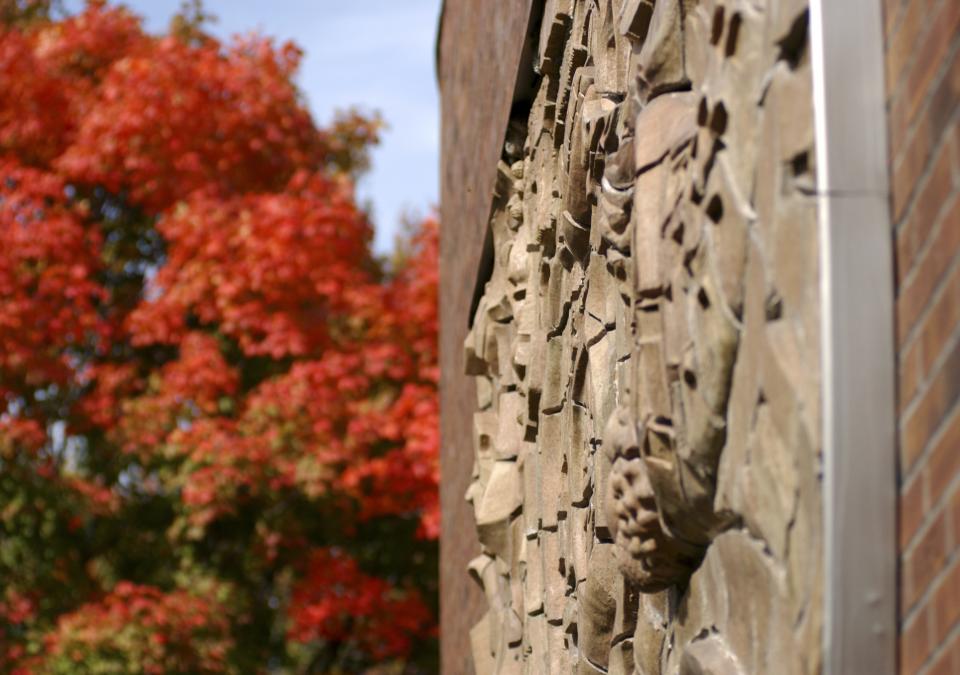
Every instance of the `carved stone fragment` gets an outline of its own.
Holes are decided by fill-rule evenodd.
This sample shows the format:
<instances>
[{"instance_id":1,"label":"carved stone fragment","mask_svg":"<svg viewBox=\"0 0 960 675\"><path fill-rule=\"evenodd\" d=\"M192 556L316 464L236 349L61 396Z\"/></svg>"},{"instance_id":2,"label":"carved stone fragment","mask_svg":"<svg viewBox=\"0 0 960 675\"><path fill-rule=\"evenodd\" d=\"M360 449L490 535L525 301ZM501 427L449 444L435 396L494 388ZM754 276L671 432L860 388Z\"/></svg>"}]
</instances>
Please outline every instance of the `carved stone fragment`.
<instances>
[{"instance_id":1,"label":"carved stone fragment","mask_svg":"<svg viewBox=\"0 0 960 675\"><path fill-rule=\"evenodd\" d=\"M473 481L466 496L473 504L481 553L470 569L488 599L489 611L470 636L478 673L595 673L649 675L724 675L820 672L823 573L822 568L818 253L811 78L806 43L807 0L545 0L541 25L530 46L535 87L527 109L519 102L506 134L491 210L492 268L480 284L471 331L464 345L467 374L477 378Z\"/></svg>"}]
</instances>

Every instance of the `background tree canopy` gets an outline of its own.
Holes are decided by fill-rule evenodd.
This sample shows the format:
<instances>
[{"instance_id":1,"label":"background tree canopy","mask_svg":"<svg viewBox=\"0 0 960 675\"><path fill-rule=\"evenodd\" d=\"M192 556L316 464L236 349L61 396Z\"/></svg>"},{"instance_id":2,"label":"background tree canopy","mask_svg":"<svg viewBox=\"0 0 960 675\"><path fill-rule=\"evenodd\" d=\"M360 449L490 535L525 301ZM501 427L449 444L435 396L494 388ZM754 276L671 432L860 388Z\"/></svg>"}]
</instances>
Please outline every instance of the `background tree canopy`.
<instances>
[{"instance_id":1,"label":"background tree canopy","mask_svg":"<svg viewBox=\"0 0 960 675\"><path fill-rule=\"evenodd\" d=\"M77 16L64 16L43 1L0 0L0 421L0 671L17 673L426 672L436 670L437 425L437 223L422 222L391 266L370 254L371 224L354 199L353 184L381 122L346 111L327 129L316 126L292 81L301 52L256 35L221 44L204 30L205 15L197 3L172 19L167 35L148 35L127 9L94 0Z\"/></svg>"}]
</instances>

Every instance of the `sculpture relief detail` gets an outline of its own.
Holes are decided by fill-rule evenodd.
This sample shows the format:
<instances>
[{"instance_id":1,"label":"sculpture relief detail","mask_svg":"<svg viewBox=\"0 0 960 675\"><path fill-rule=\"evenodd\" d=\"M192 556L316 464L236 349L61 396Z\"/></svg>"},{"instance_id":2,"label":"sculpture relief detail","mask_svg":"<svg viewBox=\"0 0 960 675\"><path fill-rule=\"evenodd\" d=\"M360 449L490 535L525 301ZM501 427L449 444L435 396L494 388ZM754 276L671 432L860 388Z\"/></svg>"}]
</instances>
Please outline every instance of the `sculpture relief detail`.
<instances>
[{"instance_id":1,"label":"sculpture relief detail","mask_svg":"<svg viewBox=\"0 0 960 675\"><path fill-rule=\"evenodd\" d=\"M489 611L471 634L477 673L615 673L658 674L819 673L822 580L818 251L806 0L545 0L534 60L533 99L508 128L490 218L492 261L465 345L467 372L476 379L478 407L474 420L475 466L467 499L473 504L481 553L469 567L488 599Z\"/></svg>"}]
</instances>

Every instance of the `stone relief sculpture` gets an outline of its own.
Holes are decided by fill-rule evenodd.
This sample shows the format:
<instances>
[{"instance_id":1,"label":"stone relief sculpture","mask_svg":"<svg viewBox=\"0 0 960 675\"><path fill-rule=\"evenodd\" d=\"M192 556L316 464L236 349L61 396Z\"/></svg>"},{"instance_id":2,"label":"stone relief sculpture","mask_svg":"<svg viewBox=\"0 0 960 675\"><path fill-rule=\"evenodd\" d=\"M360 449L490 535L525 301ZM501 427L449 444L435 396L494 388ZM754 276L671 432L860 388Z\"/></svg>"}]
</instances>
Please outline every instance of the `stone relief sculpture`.
<instances>
[{"instance_id":1,"label":"stone relief sculpture","mask_svg":"<svg viewBox=\"0 0 960 675\"><path fill-rule=\"evenodd\" d=\"M469 567L489 600L489 612L471 634L477 673L619 673L654 674L817 673L820 668L822 618L819 305L811 86L805 0L545 0L534 67L539 78L528 116L515 118L508 130L491 212L492 271L485 281L465 348L468 374L476 377L478 408L474 421L475 468L467 498L473 504L482 553Z\"/></svg>"}]
</instances>

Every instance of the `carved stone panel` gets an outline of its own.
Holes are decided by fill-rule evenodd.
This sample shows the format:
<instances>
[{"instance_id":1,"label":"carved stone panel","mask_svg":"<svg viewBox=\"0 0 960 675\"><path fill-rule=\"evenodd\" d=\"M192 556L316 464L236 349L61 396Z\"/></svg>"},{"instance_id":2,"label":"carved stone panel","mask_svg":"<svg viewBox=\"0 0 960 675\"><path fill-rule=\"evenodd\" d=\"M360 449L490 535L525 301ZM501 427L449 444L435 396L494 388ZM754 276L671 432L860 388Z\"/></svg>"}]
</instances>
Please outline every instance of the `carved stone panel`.
<instances>
[{"instance_id":1,"label":"carved stone panel","mask_svg":"<svg viewBox=\"0 0 960 675\"><path fill-rule=\"evenodd\" d=\"M482 553L469 567L488 599L488 613L470 634L478 673L610 673L663 674L819 673L822 608L819 306L811 83L805 0L546 0L533 62L537 84L529 109L511 123L502 155L489 226L493 258L464 348L468 374L475 377L478 405L473 427L475 465L467 499L473 506Z\"/></svg>"}]
</instances>

